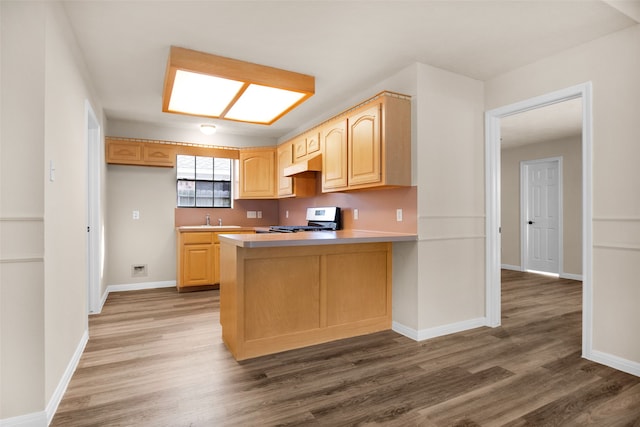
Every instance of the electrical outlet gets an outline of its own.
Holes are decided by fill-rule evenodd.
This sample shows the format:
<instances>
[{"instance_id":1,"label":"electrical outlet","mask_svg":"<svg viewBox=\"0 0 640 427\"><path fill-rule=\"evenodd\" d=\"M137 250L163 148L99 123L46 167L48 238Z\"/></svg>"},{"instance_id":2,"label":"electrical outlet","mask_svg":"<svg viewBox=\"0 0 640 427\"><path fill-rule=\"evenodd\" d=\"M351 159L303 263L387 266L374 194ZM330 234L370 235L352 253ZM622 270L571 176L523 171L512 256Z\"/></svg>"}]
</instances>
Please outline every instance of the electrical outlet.
<instances>
[{"instance_id":1,"label":"electrical outlet","mask_svg":"<svg viewBox=\"0 0 640 427\"><path fill-rule=\"evenodd\" d=\"M140 218L140 214L139 210L133 210L132 214L132 218L135 220L141 219Z\"/></svg>"},{"instance_id":2,"label":"electrical outlet","mask_svg":"<svg viewBox=\"0 0 640 427\"><path fill-rule=\"evenodd\" d=\"M285 218L289 218L289 212L287 209L285 212Z\"/></svg>"},{"instance_id":3,"label":"electrical outlet","mask_svg":"<svg viewBox=\"0 0 640 427\"><path fill-rule=\"evenodd\" d=\"M257 217L257 215L256 211L247 211L247 218L251 218L253 219Z\"/></svg>"},{"instance_id":4,"label":"electrical outlet","mask_svg":"<svg viewBox=\"0 0 640 427\"><path fill-rule=\"evenodd\" d=\"M262 218L262 211L257 211L257 218Z\"/></svg>"},{"instance_id":5,"label":"electrical outlet","mask_svg":"<svg viewBox=\"0 0 640 427\"><path fill-rule=\"evenodd\" d=\"M353 209L353 216L354 220L357 220L359 217L359 213L358 209Z\"/></svg>"},{"instance_id":6,"label":"electrical outlet","mask_svg":"<svg viewBox=\"0 0 640 427\"><path fill-rule=\"evenodd\" d=\"M403 221L403 210L401 209L397 209L396 212L396 218L397 222L399 222Z\"/></svg>"}]
</instances>

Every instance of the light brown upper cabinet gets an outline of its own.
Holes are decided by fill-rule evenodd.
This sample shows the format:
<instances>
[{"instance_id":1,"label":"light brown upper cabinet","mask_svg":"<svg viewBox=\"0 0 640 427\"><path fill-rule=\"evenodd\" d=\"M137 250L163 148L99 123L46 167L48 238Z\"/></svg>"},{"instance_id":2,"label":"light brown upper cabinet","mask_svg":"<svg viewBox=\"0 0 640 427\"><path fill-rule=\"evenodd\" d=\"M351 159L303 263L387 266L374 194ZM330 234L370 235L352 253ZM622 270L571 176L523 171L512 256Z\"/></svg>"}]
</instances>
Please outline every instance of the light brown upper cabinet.
<instances>
[{"instance_id":1,"label":"light brown upper cabinet","mask_svg":"<svg viewBox=\"0 0 640 427\"><path fill-rule=\"evenodd\" d=\"M268 147L264 148L256 148L240 150L239 157L239 187L238 198L245 199L275 198L277 194L276 191L276 151L275 147Z\"/></svg>"},{"instance_id":2,"label":"light brown upper cabinet","mask_svg":"<svg viewBox=\"0 0 640 427\"><path fill-rule=\"evenodd\" d=\"M294 196L293 187L293 178L284 176L284 169L293 164L294 143L290 141L277 146L277 168L278 196L283 197Z\"/></svg>"},{"instance_id":3,"label":"light brown upper cabinet","mask_svg":"<svg viewBox=\"0 0 640 427\"><path fill-rule=\"evenodd\" d=\"M319 131L315 130L308 133L305 139L306 140L307 156L314 156L321 151L321 147L320 136Z\"/></svg>"},{"instance_id":4,"label":"light brown upper cabinet","mask_svg":"<svg viewBox=\"0 0 640 427\"><path fill-rule=\"evenodd\" d=\"M106 163L112 164L165 167L175 167L175 147L168 144L162 144L138 141L128 141L109 138L106 138Z\"/></svg>"},{"instance_id":5,"label":"light brown upper cabinet","mask_svg":"<svg viewBox=\"0 0 640 427\"><path fill-rule=\"evenodd\" d=\"M321 145L320 142L320 135L317 128L298 137L292 141L293 146L294 162L319 154Z\"/></svg>"},{"instance_id":6,"label":"light brown upper cabinet","mask_svg":"<svg viewBox=\"0 0 640 427\"><path fill-rule=\"evenodd\" d=\"M279 198L294 197L310 197L316 195L316 173L312 172L300 173L293 176L285 176L285 169L294 164L293 158L295 154L296 141L288 141L278 146L277 151L277 176L278 188L277 190ZM301 162L306 161L302 158Z\"/></svg>"},{"instance_id":7,"label":"light brown upper cabinet","mask_svg":"<svg viewBox=\"0 0 640 427\"><path fill-rule=\"evenodd\" d=\"M140 164L142 161L142 144L140 143L122 142L106 138L106 162L112 164Z\"/></svg>"},{"instance_id":8,"label":"light brown upper cabinet","mask_svg":"<svg viewBox=\"0 0 640 427\"><path fill-rule=\"evenodd\" d=\"M388 92L384 92L339 117L324 124L321 130L321 139L323 150L323 192L353 190L369 188L411 185L411 109L409 97Z\"/></svg>"},{"instance_id":9,"label":"light brown upper cabinet","mask_svg":"<svg viewBox=\"0 0 640 427\"><path fill-rule=\"evenodd\" d=\"M143 161L145 165L152 166L174 167L176 160L176 153L174 147L170 145L144 143L143 148Z\"/></svg>"},{"instance_id":10,"label":"light brown upper cabinet","mask_svg":"<svg viewBox=\"0 0 640 427\"><path fill-rule=\"evenodd\" d=\"M322 145L324 148L322 160L322 192L338 191L346 189L348 185L347 168L347 157L348 153L347 146L347 119L338 119L326 123L321 129L321 135Z\"/></svg>"},{"instance_id":11,"label":"light brown upper cabinet","mask_svg":"<svg viewBox=\"0 0 640 427\"><path fill-rule=\"evenodd\" d=\"M292 142L294 159L297 160L304 158L307 154L307 147L306 140L305 136L300 136Z\"/></svg>"},{"instance_id":12,"label":"light brown upper cabinet","mask_svg":"<svg viewBox=\"0 0 640 427\"><path fill-rule=\"evenodd\" d=\"M381 160L382 151L381 146L381 132L380 127L381 105L379 102L372 106L366 106L350 115L348 119L348 183L350 187L379 183L382 177L381 176L382 165Z\"/></svg>"}]
</instances>

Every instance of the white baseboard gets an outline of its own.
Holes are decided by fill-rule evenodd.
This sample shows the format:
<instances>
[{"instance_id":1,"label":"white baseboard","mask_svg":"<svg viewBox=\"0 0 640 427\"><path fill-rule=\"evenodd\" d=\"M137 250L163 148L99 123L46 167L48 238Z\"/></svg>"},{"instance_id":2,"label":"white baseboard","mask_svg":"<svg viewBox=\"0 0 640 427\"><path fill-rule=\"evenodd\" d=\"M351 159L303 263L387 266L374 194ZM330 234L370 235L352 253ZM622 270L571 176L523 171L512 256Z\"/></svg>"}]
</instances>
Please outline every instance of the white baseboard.
<instances>
[{"instance_id":1,"label":"white baseboard","mask_svg":"<svg viewBox=\"0 0 640 427\"><path fill-rule=\"evenodd\" d=\"M90 314L100 314L105 303L107 299L109 293L108 288L107 288L102 296L99 304L98 311Z\"/></svg>"},{"instance_id":2,"label":"white baseboard","mask_svg":"<svg viewBox=\"0 0 640 427\"><path fill-rule=\"evenodd\" d=\"M569 273L562 273L558 276L561 278L579 281L583 281L583 277L584 276L575 274Z\"/></svg>"},{"instance_id":3,"label":"white baseboard","mask_svg":"<svg viewBox=\"0 0 640 427\"><path fill-rule=\"evenodd\" d=\"M98 312L90 313L91 315L100 314L110 292L114 292L129 291L160 288L168 287L172 287L176 286L176 281L174 280L172 281L148 282L135 283L129 284L124 284L108 285L101 299Z\"/></svg>"},{"instance_id":4,"label":"white baseboard","mask_svg":"<svg viewBox=\"0 0 640 427\"><path fill-rule=\"evenodd\" d=\"M0 419L0 427L45 427L48 425L46 412L42 411L43 412L38 412L10 418L4 419Z\"/></svg>"},{"instance_id":5,"label":"white baseboard","mask_svg":"<svg viewBox=\"0 0 640 427\"><path fill-rule=\"evenodd\" d=\"M404 325L394 321L392 323L392 330L398 333L416 341L418 341L418 331L412 328L410 328Z\"/></svg>"},{"instance_id":6,"label":"white baseboard","mask_svg":"<svg viewBox=\"0 0 640 427\"><path fill-rule=\"evenodd\" d=\"M13 427L46 427L52 420L79 362L88 341L88 331L85 330L75 351L46 408L45 411L33 413L6 419L0 419L0 427L10 426Z\"/></svg>"},{"instance_id":7,"label":"white baseboard","mask_svg":"<svg viewBox=\"0 0 640 427\"><path fill-rule=\"evenodd\" d=\"M610 367L636 376L640 377L640 363L628 360L614 355L594 350L592 350L589 355L582 355L587 359Z\"/></svg>"},{"instance_id":8,"label":"white baseboard","mask_svg":"<svg viewBox=\"0 0 640 427\"><path fill-rule=\"evenodd\" d=\"M512 265L506 264L501 264L501 269L517 271L521 272L522 270L521 266Z\"/></svg>"},{"instance_id":9,"label":"white baseboard","mask_svg":"<svg viewBox=\"0 0 640 427\"><path fill-rule=\"evenodd\" d=\"M392 322L392 330L416 341L421 341L437 337L451 334L489 325L486 318L482 317L483 318L478 318L432 328L418 330L408 327L397 322Z\"/></svg>"},{"instance_id":10,"label":"white baseboard","mask_svg":"<svg viewBox=\"0 0 640 427\"><path fill-rule=\"evenodd\" d=\"M176 281L175 280L171 281L151 282L146 282L127 284L121 284L111 285L107 286L107 294L113 292L129 291L160 288L171 287L176 287Z\"/></svg>"},{"instance_id":11,"label":"white baseboard","mask_svg":"<svg viewBox=\"0 0 640 427\"><path fill-rule=\"evenodd\" d=\"M69 363L45 410L47 417L47 425L51 422L68 386L69 383L77 367L89 338L88 331L86 329Z\"/></svg>"}]
</instances>

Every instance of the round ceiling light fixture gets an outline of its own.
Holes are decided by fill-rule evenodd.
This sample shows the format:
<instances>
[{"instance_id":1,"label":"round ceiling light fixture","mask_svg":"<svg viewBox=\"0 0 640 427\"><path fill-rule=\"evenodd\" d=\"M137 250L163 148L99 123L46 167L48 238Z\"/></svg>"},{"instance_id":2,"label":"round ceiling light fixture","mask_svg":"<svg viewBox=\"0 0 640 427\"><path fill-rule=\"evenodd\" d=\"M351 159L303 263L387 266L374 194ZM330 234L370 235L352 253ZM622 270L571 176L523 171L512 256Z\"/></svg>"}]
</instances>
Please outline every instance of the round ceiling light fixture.
<instances>
[{"instance_id":1,"label":"round ceiling light fixture","mask_svg":"<svg viewBox=\"0 0 640 427\"><path fill-rule=\"evenodd\" d=\"M207 135L211 135L215 133L216 131L216 126L212 124L201 124L200 126L200 130L203 134Z\"/></svg>"}]
</instances>

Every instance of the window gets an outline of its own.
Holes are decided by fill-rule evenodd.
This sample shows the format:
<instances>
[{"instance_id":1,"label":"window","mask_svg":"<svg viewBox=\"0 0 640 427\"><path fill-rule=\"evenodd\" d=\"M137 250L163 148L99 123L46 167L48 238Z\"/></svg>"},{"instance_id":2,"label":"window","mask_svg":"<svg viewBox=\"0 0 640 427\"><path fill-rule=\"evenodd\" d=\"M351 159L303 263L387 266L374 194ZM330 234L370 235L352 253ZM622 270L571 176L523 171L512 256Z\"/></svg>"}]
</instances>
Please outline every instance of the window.
<instances>
[{"instance_id":1,"label":"window","mask_svg":"<svg viewBox=\"0 0 640 427\"><path fill-rule=\"evenodd\" d=\"M232 159L184 155L177 155L177 207L211 207L230 208L232 199L231 189L232 165Z\"/></svg>"}]
</instances>

